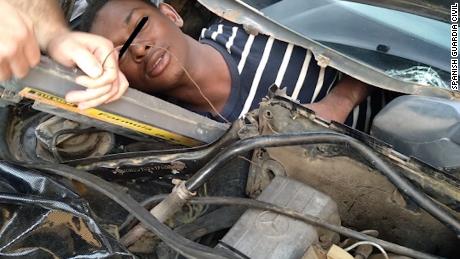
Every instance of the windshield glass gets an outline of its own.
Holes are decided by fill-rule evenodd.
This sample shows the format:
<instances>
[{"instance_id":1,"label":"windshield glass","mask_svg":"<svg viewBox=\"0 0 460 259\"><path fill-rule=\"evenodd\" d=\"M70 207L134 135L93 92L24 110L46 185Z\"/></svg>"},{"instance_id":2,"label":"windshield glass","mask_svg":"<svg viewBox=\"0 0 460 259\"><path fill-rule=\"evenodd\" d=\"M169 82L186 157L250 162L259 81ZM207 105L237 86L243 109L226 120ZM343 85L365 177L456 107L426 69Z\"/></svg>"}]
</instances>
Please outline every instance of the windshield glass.
<instances>
[{"instance_id":1,"label":"windshield glass","mask_svg":"<svg viewBox=\"0 0 460 259\"><path fill-rule=\"evenodd\" d=\"M450 47L449 35L450 31L450 25L442 21L402 11L355 2L334 0L244 0L249 4L258 9L268 17L278 22L296 32L336 50L350 57L365 63L390 76L403 80L436 87L449 89Z\"/></svg>"}]
</instances>

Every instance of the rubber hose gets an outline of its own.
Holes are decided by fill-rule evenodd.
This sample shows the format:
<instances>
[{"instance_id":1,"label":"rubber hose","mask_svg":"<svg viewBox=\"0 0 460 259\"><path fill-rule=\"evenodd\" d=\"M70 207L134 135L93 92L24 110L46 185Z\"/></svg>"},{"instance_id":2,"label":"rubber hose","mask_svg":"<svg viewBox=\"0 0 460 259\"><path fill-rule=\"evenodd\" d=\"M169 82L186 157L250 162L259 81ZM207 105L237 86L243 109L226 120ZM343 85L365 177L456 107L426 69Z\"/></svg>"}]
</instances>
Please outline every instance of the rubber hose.
<instances>
[{"instance_id":1,"label":"rubber hose","mask_svg":"<svg viewBox=\"0 0 460 259\"><path fill-rule=\"evenodd\" d=\"M260 148L301 145L310 144L347 144L355 150L392 182L397 187L399 191L412 199L415 203L441 222L453 230L457 234L457 238L460 238L460 222L455 218L436 205L433 201L418 190L409 182L391 168L379 157L375 154L373 150L352 137L337 133L329 132L311 132L307 133L294 133L252 137L236 142L226 149L222 151L217 155L185 183L188 190L194 192L212 176L218 172L218 168L233 158L244 153L254 149Z\"/></svg>"}]
</instances>

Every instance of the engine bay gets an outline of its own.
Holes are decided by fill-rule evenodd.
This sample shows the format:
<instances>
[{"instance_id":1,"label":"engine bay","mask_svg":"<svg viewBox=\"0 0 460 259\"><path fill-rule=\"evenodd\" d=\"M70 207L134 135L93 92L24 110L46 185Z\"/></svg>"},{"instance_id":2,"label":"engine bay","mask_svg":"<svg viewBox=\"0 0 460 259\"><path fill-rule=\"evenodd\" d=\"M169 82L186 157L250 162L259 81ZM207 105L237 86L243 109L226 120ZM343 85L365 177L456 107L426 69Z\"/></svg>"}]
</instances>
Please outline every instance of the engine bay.
<instances>
[{"instance_id":1,"label":"engine bay","mask_svg":"<svg viewBox=\"0 0 460 259\"><path fill-rule=\"evenodd\" d=\"M122 195L129 195L150 210L164 198L166 202L157 219L161 219L179 235L214 248L216 253L228 257L273 258L296 258L326 255L331 248L356 246L355 255L362 250L370 255L380 253L379 243L391 258L399 254L415 258L428 258L432 255L451 257L458 253L458 240L454 231L427 212L409 195L382 174L375 160L370 160L351 144L340 140L344 137L362 143L385 164L409 181L411 186L434 201L453 218L458 217L459 185L455 173L447 173L399 153L383 142L363 133L336 123L325 121L306 108L285 98L274 89L271 96L246 118L235 122L230 130L216 143L193 148L180 147L165 143L128 142L125 137L101 132L66 132L72 136L57 144L61 165L38 137L52 133L52 122L66 124L58 118L45 120L49 115L32 112L31 119L22 121L24 130L14 130L25 135L12 137L26 141L12 147L22 146L21 151L12 149L16 161L22 161L23 166L4 162L1 169L29 184L29 192L22 188L15 192L53 200L54 205L39 205L37 220L26 220L37 227L12 229L9 235L14 242L4 247L6 254L23 249L30 240L40 249L25 249L33 255L39 250L65 257L72 250L86 256L93 246L99 247L99 256L118 254L117 246L129 258L133 253L144 258L171 258L185 251L170 246L168 240L145 231L132 231L141 228L136 222L140 217L127 214L115 198L76 179L69 181L61 173L67 171L75 177L73 170L90 172L91 176L109 181L114 191ZM48 181L54 185L62 185L71 196L84 204L76 206L85 213L70 210L60 211L59 202L70 205L66 194L60 198L51 195ZM25 197L12 208L4 209L4 226L16 226L24 209ZM88 154L79 150L74 153L72 143L88 143L88 138L93 147L78 146L96 153L109 148L111 153L91 158L68 157L74 154ZM72 247L69 251L53 250L51 241L36 242L43 231L51 236L62 236L61 245ZM289 210L280 216L274 211L243 203L249 199ZM343 226L365 236L348 236L316 223ZM396 243L400 246L410 247L408 251L377 241L374 249L367 243L358 242L376 238ZM35 184L24 176L25 172L43 179ZM119 245L96 246L97 242L115 242ZM70 221L63 221L54 214L63 212ZM41 141L40 146L31 144L32 135L36 135L34 141ZM169 200L166 194L172 192L180 195ZM312 217L316 221L306 223L302 216ZM154 146L162 146L159 150L145 150ZM194 181L189 190L183 185ZM284 138L285 144L272 144ZM337 141L327 141L329 137L338 137ZM85 233L90 234L97 241L91 241ZM32 158L27 154L42 154ZM46 163L44 159L50 159L54 164ZM309 139L304 144L302 138ZM203 172L214 176L204 176Z\"/></svg>"},{"instance_id":2,"label":"engine bay","mask_svg":"<svg viewBox=\"0 0 460 259\"><path fill-rule=\"evenodd\" d=\"M202 4L218 15L246 25L245 29L271 33L317 52L318 62L372 83L389 97L384 109L379 112L366 133L334 121L327 120L288 96L282 86L272 85L259 107L232 123L221 123L192 112L160 98L131 89L117 102L83 112L63 99L64 92L77 86L74 79L80 72L62 67L46 59L25 79L1 86L0 111L0 152L0 200L1 205L0 256L6 258L304 258L310 259L457 258L460 253L460 105L457 93L442 89L426 87L379 75L355 60L348 60L286 29L281 30L256 10L233 8L238 1L212 1L202 0ZM194 1L176 0L171 2L189 21L183 31L198 36L201 25L215 18L208 10ZM231 12L223 12L227 6Z\"/></svg>"}]
</instances>

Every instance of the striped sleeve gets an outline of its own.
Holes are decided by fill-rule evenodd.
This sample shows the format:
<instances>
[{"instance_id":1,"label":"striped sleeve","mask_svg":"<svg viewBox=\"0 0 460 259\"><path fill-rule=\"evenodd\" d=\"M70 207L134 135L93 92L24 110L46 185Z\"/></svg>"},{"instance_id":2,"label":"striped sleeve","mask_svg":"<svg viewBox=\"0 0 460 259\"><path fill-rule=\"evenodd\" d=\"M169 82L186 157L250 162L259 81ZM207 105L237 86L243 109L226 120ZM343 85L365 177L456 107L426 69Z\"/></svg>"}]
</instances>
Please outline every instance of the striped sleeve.
<instances>
[{"instance_id":1,"label":"striped sleeve","mask_svg":"<svg viewBox=\"0 0 460 259\"><path fill-rule=\"evenodd\" d=\"M249 34L239 25L224 21L223 23L215 24L202 31L200 39L203 43L207 43L215 47L224 57L230 70L236 72L231 74L232 78L232 87L230 96L224 108L225 114L232 115L226 118L232 120L242 117L248 112L256 108L268 92L269 87L274 84L286 90L287 95L301 103L310 103L319 101L328 94L339 79L339 72L329 67L319 67L312 51L276 39L262 34L254 35ZM363 130L368 130L374 114L374 97L369 97L360 105L353 110L346 122L349 126Z\"/></svg>"}]
</instances>

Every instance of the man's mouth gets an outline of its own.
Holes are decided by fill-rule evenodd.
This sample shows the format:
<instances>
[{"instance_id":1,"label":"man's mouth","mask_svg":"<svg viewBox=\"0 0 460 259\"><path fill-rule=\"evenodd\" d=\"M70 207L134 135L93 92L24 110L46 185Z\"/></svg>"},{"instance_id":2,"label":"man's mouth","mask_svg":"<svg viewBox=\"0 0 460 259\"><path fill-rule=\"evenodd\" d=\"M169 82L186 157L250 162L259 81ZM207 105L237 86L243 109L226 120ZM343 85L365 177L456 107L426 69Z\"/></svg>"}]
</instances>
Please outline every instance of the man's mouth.
<instances>
[{"instance_id":1,"label":"man's mouth","mask_svg":"<svg viewBox=\"0 0 460 259\"><path fill-rule=\"evenodd\" d=\"M151 77L156 77L160 75L165 69L168 65L170 61L170 55L165 49L162 49L158 50L153 52L155 53L152 54L147 62L146 66L146 70L147 74Z\"/></svg>"}]
</instances>

